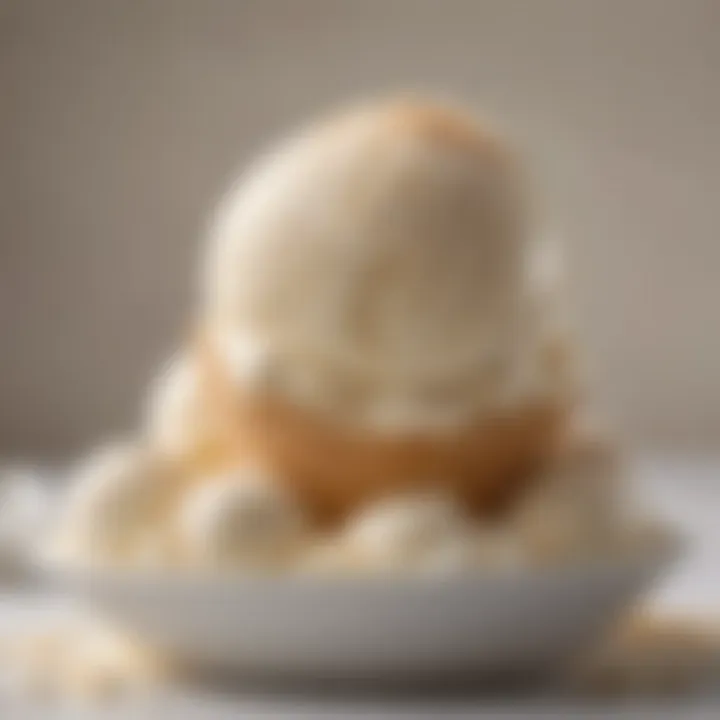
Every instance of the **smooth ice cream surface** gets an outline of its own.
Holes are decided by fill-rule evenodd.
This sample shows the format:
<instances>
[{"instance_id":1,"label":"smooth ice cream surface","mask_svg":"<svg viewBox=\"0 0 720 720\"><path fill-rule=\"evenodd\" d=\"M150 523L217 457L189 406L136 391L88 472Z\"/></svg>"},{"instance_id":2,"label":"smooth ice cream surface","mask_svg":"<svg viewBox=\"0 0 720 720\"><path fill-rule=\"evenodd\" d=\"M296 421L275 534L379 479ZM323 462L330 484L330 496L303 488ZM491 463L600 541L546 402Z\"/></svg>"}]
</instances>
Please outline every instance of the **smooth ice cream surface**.
<instances>
[{"instance_id":1,"label":"smooth ice cream surface","mask_svg":"<svg viewBox=\"0 0 720 720\"><path fill-rule=\"evenodd\" d=\"M244 467L199 482L198 487L188 492L180 504L177 522L180 543L187 560L196 566L213 568L218 567L270 568L287 562L301 547L306 528L302 510L265 470L260 468Z\"/></svg>"},{"instance_id":2,"label":"smooth ice cream surface","mask_svg":"<svg viewBox=\"0 0 720 720\"><path fill-rule=\"evenodd\" d=\"M450 496L419 494L409 496L393 497L368 508L351 521L343 537L348 552L358 557L360 561L372 566L395 568L422 563L426 564L439 563L462 554L469 547L470 521Z\"/></svg>"},{"instance_id":3,"label":"smooth ice cream surface","mask_svg":"<svg viewBox=\"0 0 720 720\"><path fill-rule=\"evenodd\" d=\"M172 472L166 458L137 445L112 445L95 454L80 467L68 498L57 549L64 561L128 567L175 567L226 572L293 572L317 574L427 573L440 576L493 570L512 571L632 552L655 539L629 510L617 488L621 470L611 446L584 443L547 468L541 483L506 517L491 521L472 517L451 493L427 490L392 494L361 507L337 528L315 527L302 507L271 470L261 465L241 464L220 473L184 479Z\"/></svg>"},{"instance_id":4,"label":"smooth ice cream surface","mask_svg":"<svg viewBox=\"0 0 720 720\"><path fill-rule=\"evenodd\" d=\"M307 129L261 161L226 194L213 224L203 288L206 318L214 344L245 391L258 384L304 403L382 428L451 424L531 389L540 381L526 366L538 361L538 294L533 286L530 220L522 175L515 160L502 141L461 113L419 102L399 101L361 108Z\"/></svg>"},{"instance_id":5,"label":"smooth ice cream surface","mask_svg":"<svg viewBox=\"0 0 720 720\"><path fill-rule=\"evenodd\" d=\"M146 448L131 442L115 442L102 447L89 456L75 471L73 481L62 512L57 542L59 551L72 559L105 562L132 562L146 550L145 545L156 532L169 498L176 484L174 473L166 459Z\"/></svg>"}]
</instances>

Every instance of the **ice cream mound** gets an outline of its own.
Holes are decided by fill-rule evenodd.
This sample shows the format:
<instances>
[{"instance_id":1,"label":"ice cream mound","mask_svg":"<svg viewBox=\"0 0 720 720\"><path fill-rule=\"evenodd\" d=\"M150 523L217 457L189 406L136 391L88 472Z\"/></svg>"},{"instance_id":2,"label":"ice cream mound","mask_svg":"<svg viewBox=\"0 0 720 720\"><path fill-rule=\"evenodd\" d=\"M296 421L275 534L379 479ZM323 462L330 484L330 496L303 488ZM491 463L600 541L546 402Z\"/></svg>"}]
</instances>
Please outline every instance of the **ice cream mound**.
<instances>
[{"instance_id":1,"label":"ice cream mound","mask_svg":"<svg viewBox=\"0 0 720 720\"><path fill-rule=\"evenodd\" d=\"M264 156L232 185L213 217L202 271L195 331L164 370L148 399L149 439L204 475L246 464L264 465L319 520L342 520L366 504L396 493L446 489L477 514L505 504L546 464L563 434L580 389L572 334L567 322L560 249L534 219L521 163L506 141L462 111L421 100L397 99L357 107L312 124Z\"/></svg>"},{"instance_id":2,"label":"ice cream mound","mask_svg":"<svg viewBox=\"0 0 720 720\"><path fill-rule=\"evenodd\" d=\"M612 446L590 451L594 441L583 436L576 417L585 404L571 328L568 324L561 251L536 220L522 163L509 142L464 111L420 99L403 97L356 106L312 123L262 157L230 187L212 218L202 270L194 332L150 388L143 438L93 457L77 474L61 541L70 556L120 563L177 563L220 568L291 568L467 567L560 556L570 545L588 552L611 547L620 530L621 504L611 500L617 474Z\"/></svg>"},{"instance_id":3,"label":"ice cream mound","mask_svg":"<svg viewBox=\"0 0 720 720\"><path fill-rule=\"evenodd\" d=\"M96 450L74 473L53 549L63 562L79 565L229 574L383 575L418 574L442 577L580 563L635 551L662 540L662 531L628 504L624 491L628 476L614 443L582 421L588 406L568 311L562 250L537 223L521 161L505 139L464 112L425 100L401 98L358 106L313 123L264 156L230 187L211 222L192 334L172 356L149 391L140 437ZM633 674L639 643L592 668L590 679Z\"/></svg>"}]
</instances>

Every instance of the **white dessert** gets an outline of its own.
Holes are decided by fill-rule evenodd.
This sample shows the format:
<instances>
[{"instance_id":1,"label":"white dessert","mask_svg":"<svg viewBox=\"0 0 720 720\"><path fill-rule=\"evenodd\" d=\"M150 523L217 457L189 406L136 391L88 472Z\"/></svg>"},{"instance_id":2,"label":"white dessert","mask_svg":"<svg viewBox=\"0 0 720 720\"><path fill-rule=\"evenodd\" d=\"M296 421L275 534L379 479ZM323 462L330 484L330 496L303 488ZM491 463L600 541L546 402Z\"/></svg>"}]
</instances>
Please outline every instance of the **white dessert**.
<instances>
[{"instance_id":1,"label":"white dessert","mask_svg":"<svg viewBox=\"0 0 720 720\"><path fill-rule=\"evenodd\" d=\"M73 559L106 563L132 562L147 551L148 543L154 542L173 494L177 490L178 482L172 466L167 459L144 447L129 443L116 443L100 449L83 462L74 475L74 480L62 514L59 533L61 550Z\"/></svg>"},{"instance_id":2,"label":"white dessert","mask_svg":"<svg viewBox=\"0 0 720 720\"><path fill-rule=\"evenodd\" d=\"M342 533L330 540L325 538L312 549L304 567L314 572L331 573L423 572L460 573L491 571L514 571L556 563L571 563L635 549L643 534L639 520L630 516L617 491L618 474L614 456L606 450L577 455L549 470L546 477L509 518L491 523L471 520L451 498L435 494L417 494L393 497L367 508L350 520Z\"/></svg>"},{"instance_id":3,"label":"white dessert","mask_svg":"<svg viewBox=\"0 0 720 720\"><path fill-rule=\"evenodd\" d=\"M351 519L344 534L339 540L341 549L352 563L367 570L420 570L441 572L467 568L472 564L473 554L472 524L452 498L433 494L419 494L402 497L394 497L365 509L358 517Z\"/></svg>"},{"instance_id":4,"label":"white dessert","mask_svg":"<svg viewBox=\"0 0 720 720\"><path fill-rule=\"evenodd\" d=\"M261 160L228 191L214 218L202 282L196 335L153 384L146 412L147 437L155 455L176 460L188 477L177 483L172 523L161 462L139 449L112 450L82 470L70 511L71 535L103 557L131 556L137 564L160 565L174 554L195 567L227 569L303 566L436 569L509 566L603 550L617 528L617 505L605 491L618 472L603 454L562 457L506 525L492 526L468 518L449 493L473 503L476 489L499 490L515 476L543 468L569 418L568 399L575 386L562 247L539 227L528 201L522 169L505 142L464 114L429 103L400 100L364 106L313 125ZM319 522L348 522L327 535L305 525L304 512ZM432 467L434 494L422 494L424 466ZM471 510L481 517L490 512L481 498ZM281 467L277 478L260 466Z\"/></svg>"},{"instance_id":5,"label":"white dessert","mask_svg":"<svg viewBox=\"0 0 720 720\"><path fill-rule=\"evenodd\" d=\"M463 573L490 570L513 570L551 563L573 562L638 549L640 543L653 543L659 538L631 515L617 489L619 474L616 456L603 446L567 454L542 480L507 519L491 523L471 519L449 495L432 492L392 496L366 507L330 533L311 527L298 504L266 469L248 464L212 477L196 478L183 486L170 471L166 461L138 447L121 445L105 449L83 465L63 519L62 547L75 559L160 568L176 564L191 568L227 572L287 570L312 573L367 574L392 572Z\"/></svg>"},{"instance_id":6,"label":"white dessert","mask_svg":"<svg viewBox=\"0 0 720 720\"><path fill-rule=\"evenodd\" d=\"M244 391L259 386L352 423L393 432L463 425L470 417L549 392L561 392L556 378L545 378L538 342L544 342L547 314L556 312L542 283L553 283L552 274L539 269L533 227L516 164L497 137L455 112L419 103L401 101L367 107L312 127L264 159L238 181L223 200L211 231L211 250L203 286L205 317L217 350Z\"/></svg>"},{"instance_id":7,"label":"white dessert","mask_svg":"<svg viewBox=\"0 0 720 720\"><path fill-rule=\"evenodd\" d=\"M196 488L188 490L179 508L177 530L183 553L190 564L200 568L271 569L288 564L301 549L305 538L306 528L301 510L264 469L245 467L200 482Z\"/></svg>"}]
</instances>

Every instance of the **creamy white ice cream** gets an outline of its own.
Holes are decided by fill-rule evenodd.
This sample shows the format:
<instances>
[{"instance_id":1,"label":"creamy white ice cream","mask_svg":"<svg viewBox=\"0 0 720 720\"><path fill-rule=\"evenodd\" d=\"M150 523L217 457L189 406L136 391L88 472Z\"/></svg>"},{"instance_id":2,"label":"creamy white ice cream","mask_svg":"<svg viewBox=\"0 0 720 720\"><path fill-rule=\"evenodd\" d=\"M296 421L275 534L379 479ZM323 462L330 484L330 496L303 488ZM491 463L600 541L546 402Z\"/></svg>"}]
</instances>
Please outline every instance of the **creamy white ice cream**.
<instances>
[{"instance_id":1,"label":"creamy white ice cream","mask_svg":"<svg viewBox=\"0 0 720 720\"><path fill-rule=\"evenodd\" d=\"M474 556L474 541L472 524L452 498L436 494L415 494L390 498L367 508L350 521L339 542L339 547L351 563L370 571L398 570L438 572L468 569L472 564Z\"/></svg>"},{"instance_id":2,"label":"creamy white ice cream","mask_svg":"<svg viewBox=\"0 0 720 720\"><path fill-rule=\"evenodd\" d=\"M356 423L397 431L457 425L474 416L546 391L543 376L526 366L538 362L539 297L535 285L534 239L521 174L502 141L464 116L450 110L408 101L369 106L312 127L263 159L233 187L222 202L213 225L203 290L206 316L218 352L245 391L258 385Z\"/></svg>"},{"instance_id":3,"label":"creamy white ice cream","mask_svg":"<svg viewBox=\"0 0 720 720\"><path fill-rule=\"evenodd\" d=\"M237 469L213 478L203 479L197 486L186 493L179 508L177 523L178 540L187 561L196 567L215 568L271 569L286 564L301 550L306 528L301 509L266 471L253 467Z\"/></svg>"},{"instance_id":4,"label":"creamy white ice cream","mask_svg":"<svg viewBox=\"0 0 720 720\"><path fill-rule=\"evenodd\" d=\"M143 447L130 443L121 442L102 447L85 460L73 475L73 483L63 508L57 541L58 551L73 560L113 564L135 561L146 552L148 543L154 543L172 497L178 486L178 479L172 466L165 458Z\"/></svg>"}]
</instances>

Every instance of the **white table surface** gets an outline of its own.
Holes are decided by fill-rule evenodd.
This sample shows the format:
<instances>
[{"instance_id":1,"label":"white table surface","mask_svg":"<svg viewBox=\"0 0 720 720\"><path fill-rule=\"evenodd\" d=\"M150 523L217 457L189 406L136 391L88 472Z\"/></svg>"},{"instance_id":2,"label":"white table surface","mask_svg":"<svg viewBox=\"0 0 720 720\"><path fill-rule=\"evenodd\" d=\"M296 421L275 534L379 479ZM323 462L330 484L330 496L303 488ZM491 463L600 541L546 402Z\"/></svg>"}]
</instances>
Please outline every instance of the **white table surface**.
<instances>
[{"instance_id":1,"label":"white table surface","mask_svg":"<svg viewBox=\"0 0 720 720\"><path fill-rule=\"evenodd\" d=\"M174 686L126 706L73 708L32 706L26 702L0 698L0 719L5 720L44 720L73 717L127 720L197 720L309 718L387 719L398 718L514 718L550 717L559 720L582 718L695 719L720 720L720 677L717 697L631 702L626 701L595 705L558 697L493 699L478 697L443 697L425 698L350 696L320 697L316 695L292 693L280 694L248 689L225 691L210 688ZM655 592L653 599L659 606L720 617L720 462L655 460L638 463L636 485L640 498L657 512L674 520L685 528L691 540L691 553ZM47 621L53 612L62 612L63 602L42 593L10 590L0 597L0 629Z\"/></svg>"}]
</instances>

